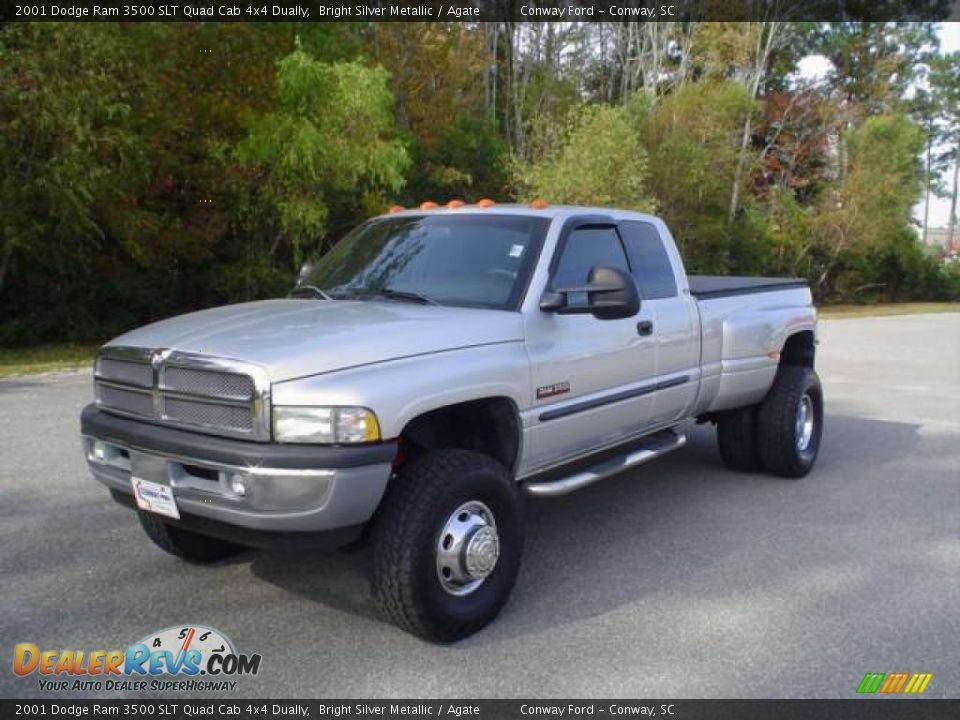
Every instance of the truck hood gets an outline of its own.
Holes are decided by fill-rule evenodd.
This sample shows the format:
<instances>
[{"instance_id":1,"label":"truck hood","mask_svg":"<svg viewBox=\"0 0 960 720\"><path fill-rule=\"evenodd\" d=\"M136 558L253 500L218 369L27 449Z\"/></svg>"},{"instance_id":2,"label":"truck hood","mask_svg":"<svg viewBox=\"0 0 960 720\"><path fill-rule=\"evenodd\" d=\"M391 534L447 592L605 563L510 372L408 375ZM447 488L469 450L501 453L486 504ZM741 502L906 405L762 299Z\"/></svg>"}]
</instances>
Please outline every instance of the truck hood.
<instances>
[{"instance_id":1,"label":"truck hood","mask_svg":"<svg viewBox=\"0 0 960 720\"><path fill-rule=\"evenodd\" d=\"M225 306L174 317L139 328L112 340L108 345L169 349L252 362L264 367L274 382L384 361L481 345L522 340L522 321L519 313L491 310L434 306L390 301L342 301L303 299L279 299Z\"/></svg>"}]
</instances>

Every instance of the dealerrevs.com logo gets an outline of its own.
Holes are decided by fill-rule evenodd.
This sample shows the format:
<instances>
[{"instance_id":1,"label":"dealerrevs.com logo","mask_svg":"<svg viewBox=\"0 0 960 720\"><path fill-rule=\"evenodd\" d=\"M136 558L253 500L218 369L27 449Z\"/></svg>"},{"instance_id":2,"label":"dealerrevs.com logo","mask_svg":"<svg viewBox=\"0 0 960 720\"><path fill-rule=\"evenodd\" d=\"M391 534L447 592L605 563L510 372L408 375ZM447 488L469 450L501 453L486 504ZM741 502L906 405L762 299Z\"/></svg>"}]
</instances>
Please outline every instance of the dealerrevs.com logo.
<instances>
[{"instance_id":1,"label":"dealerrevs.com logo","mask_svg":"<svg viewBox=\"0 0 960 720\"><path fill-rule=\"evenodd\" d=\"M124 649L96 650L42 649L35 643L26 642L17 644L14 649L13 672L22 677L36 675L40 691L115 691L119 692L160 691L233 691L238 683L233 677L258 674L261 662L260 654L239 654L230 640L218 630L198 625L170 627L149 635Z\"/></svg>"}]
</instances>

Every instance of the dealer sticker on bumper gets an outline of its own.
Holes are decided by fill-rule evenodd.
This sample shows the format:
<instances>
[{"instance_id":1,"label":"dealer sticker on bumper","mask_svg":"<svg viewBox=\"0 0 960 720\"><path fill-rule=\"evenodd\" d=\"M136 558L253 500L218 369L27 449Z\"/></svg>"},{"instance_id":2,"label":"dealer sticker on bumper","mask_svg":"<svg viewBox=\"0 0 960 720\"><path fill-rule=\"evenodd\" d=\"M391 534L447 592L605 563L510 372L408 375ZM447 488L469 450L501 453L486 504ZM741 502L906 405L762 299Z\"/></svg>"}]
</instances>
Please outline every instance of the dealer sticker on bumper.
<instances>
[{"instance_id":1,"label":"dealer sticker on bumper","mask_svg":"<svg viewBox=\"0 0 960 720\"><path fill-rule=\"evenodd\" d=\"M171 487L134 477L132 483L134 494L138 507L145 510L177 519L181 519Z\"/></svg>"}]
</instances>

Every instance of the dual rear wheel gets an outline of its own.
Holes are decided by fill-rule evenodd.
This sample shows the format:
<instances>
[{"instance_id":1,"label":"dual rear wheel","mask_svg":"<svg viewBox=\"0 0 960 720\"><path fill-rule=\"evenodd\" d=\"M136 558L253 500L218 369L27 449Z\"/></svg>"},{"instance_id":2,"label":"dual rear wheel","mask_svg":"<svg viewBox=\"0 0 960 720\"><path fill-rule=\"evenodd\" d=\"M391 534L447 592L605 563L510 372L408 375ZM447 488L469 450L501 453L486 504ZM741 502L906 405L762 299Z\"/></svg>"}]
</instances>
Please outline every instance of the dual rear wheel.
<instances>
[{"instance_id":1,"label":"dual rear wheel","mask_svg":"<svg viewBox=\"0 0 960 720\"><path fill-rule=\"evenodd\" d=\"M778 368L773 385L764 400L758 405L724 412L717 419L718 442L722 459L726 466L735 470L749 472L765 471L782 477L799 478L809 473L817 459L823 428L823 395L819 378L813 369L799 366L783 365Z\"/></svg>"}]
</instances>

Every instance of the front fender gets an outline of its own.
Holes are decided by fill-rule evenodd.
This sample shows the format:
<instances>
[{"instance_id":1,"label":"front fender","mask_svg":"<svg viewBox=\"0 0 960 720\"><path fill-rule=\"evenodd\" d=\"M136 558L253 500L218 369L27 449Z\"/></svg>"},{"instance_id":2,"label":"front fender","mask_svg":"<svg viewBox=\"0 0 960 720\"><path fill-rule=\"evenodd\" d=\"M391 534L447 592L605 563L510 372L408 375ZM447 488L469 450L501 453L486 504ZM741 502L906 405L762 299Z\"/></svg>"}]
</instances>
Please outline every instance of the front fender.
<instances>
[{"instance_id":1,"label":"front fender","mask_svg":"<svg viewBox=\"0 0 960 720\"><path fill-rule=\"evenodd\" d=\"M531 406L529 361L523 342L506 342L429 354L389 361L278 383L271 388L274 405L300 405L363 406L375 411L384 439L397 437L411 420L423 413L453 404L490 397L507 397L520 409Z\"/></svg>"}]
</instances>

